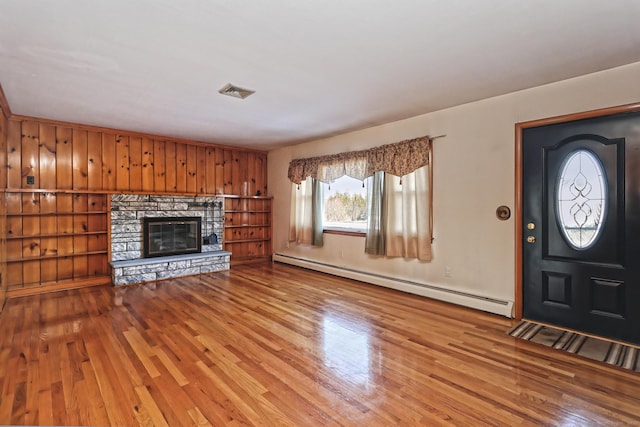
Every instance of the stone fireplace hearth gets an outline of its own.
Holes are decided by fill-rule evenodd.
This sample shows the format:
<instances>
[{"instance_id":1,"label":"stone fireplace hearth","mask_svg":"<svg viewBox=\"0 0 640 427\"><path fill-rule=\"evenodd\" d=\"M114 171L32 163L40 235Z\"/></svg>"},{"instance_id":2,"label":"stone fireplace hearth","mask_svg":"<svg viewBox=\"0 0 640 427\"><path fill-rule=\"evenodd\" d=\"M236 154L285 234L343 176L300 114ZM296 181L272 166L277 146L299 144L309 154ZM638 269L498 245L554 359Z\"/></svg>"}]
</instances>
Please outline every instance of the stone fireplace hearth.
<instances>
[{"instance_id":1,"label":"stone fireplace hearth","mask_svg":"<svg viewBox=\"0 0 640 427\"><path fill-rule=\"evenodd\" d=\"M223 225L223 199L216 197L163 196L155 195L113 195L111 201L111 248L114 286L118 285L147 282L169 278L206 273L229 269L230 253L222 250ZM200 219L202 239L199 243L202 251L185 254L145 258L143 251L143 218L168 218L170 217L196 217Z\"/></svg>"}]
</instances>

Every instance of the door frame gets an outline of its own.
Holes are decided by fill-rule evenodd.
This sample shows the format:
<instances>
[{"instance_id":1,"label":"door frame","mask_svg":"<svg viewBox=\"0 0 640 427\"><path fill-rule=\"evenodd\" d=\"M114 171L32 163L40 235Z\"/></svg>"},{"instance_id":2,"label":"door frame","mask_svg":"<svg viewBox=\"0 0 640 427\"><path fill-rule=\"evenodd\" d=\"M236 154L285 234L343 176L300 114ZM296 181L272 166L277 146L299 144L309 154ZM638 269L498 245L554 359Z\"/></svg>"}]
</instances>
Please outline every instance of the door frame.
<instances>
[{"instance_id":1,"label":"door frame","mask_svg":"<svg viewBox=\"0 0 640 427\"><path fill-rule=\"evenodd\" d=\"M522 192L523 178L522 174L523 168L523 130L528 128L560 123L621 113L640 111L640 102L564 115L518 123L515 124L515 211L514 219L515 235L515 281L514 304L514 318L518 320L522 319L523 309L523 246L522 244L524 236L523 229L523 196Z\"/></svg>"}]
</instances>

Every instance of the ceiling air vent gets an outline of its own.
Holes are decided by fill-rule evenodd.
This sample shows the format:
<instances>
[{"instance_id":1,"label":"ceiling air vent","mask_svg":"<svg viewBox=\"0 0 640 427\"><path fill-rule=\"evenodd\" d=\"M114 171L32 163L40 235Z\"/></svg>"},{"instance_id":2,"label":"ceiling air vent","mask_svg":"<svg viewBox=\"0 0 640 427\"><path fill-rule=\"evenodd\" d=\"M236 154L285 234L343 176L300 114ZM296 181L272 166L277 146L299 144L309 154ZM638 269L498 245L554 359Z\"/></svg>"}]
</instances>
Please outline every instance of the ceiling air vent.
<instances>
[{"instance_id":1,"label":"ceiling air vent","mask_svg":"<svg viewBox=\"0 0 640 427\"><path fill-rule=\"evenodd\" d=\"M256 92L253 90L242 88L228 83L222 88L218 91L221 94L243 99L244 99Z\"/></svg>"}]
</instances>

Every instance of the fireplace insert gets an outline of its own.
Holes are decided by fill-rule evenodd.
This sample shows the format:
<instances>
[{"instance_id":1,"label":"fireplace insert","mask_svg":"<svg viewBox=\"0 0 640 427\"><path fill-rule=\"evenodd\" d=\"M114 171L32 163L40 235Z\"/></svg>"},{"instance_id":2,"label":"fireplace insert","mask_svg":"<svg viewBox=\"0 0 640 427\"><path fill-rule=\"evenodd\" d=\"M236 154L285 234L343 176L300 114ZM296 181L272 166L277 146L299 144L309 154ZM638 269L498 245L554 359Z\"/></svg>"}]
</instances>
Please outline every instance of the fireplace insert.
<instances>
[{"instance_id":1,"label":"fireplace insert","mask_svg":"<svg viewBox=\"0 0 640 427\"><path fill-rule=\"evenodd\" d=\"M143 219L143 254L144 258L153 257L175 255L201 252L201 217L149 217Z\"/></svg>"}]
</instances>

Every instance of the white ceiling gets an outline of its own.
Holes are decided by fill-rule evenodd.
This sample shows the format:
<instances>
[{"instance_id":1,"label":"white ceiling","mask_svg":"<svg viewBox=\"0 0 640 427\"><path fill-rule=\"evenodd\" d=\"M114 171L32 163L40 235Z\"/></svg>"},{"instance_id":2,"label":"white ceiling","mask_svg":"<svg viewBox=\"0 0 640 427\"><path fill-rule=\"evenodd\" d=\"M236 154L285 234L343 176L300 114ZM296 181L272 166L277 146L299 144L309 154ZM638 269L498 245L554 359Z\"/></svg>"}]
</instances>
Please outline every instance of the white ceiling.
<instances>
[{"instance_id":1,"label":"white ceiling","mask_svg":"<svg viewBox=\"0 0 640 427\"><path fill-rule=\"evenodd\" d=\"M266 150L385 123L476 100L640 61L640 0L214 0L57 0L0 0L0 80L13 114L39 117ZM228 82L257 91L245 100L222 96L216 92Z\"/></svg>"}]
</instances>

